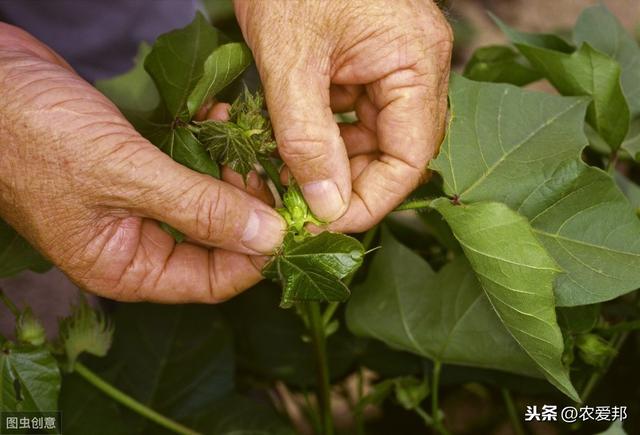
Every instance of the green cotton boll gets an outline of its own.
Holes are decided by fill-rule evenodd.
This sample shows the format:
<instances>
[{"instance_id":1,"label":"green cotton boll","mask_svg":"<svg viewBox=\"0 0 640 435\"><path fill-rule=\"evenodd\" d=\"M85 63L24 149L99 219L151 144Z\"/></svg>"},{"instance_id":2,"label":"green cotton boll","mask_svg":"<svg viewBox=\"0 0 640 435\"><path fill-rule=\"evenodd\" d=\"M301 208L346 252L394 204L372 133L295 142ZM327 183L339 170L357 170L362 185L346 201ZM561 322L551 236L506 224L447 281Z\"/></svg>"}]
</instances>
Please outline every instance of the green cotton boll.
<instances>
[{"instance_id":1,"label":"green cotton boll","mask_svg":"<svg viewBox=\"0 0 640 435\"><path fill-rule=\"evenodd\" d=\"M30 308L28 308L20 314L16 323L16 336L19 342L33 345L37 347L43 345L46 340L46 333L42 324L33 314Z\"/></svg>"},{"instance_id":2,"label":"green cotton boll","mask_svg":"<svg viewBox=\"0 0 640 435\"><path fill-rule=\"evenodd\" d=\"M582 334L576 338L576 346L578 349L581 359L588 364L599 368L603 368L611 357L615 356L617 352L607 341L598 335L594 334Z\"/></svg>"},{"instance_id":3,"label":"green cotton boll","mask_svg":"<svg viewBox=\"0 0 640 435\"><path fill-rule=\"evenodd\" d=\"M283 196L284 214L281 210L281 213L287 222L290 229L297 235L302 236L306 235L306 230L304 230L304 226L308 223L312 223L316 225L323 225L323 222L315 217L310 210L306 202L298 185L293 180L289 186L287 191Z\"/></svg>"}]
</instances>

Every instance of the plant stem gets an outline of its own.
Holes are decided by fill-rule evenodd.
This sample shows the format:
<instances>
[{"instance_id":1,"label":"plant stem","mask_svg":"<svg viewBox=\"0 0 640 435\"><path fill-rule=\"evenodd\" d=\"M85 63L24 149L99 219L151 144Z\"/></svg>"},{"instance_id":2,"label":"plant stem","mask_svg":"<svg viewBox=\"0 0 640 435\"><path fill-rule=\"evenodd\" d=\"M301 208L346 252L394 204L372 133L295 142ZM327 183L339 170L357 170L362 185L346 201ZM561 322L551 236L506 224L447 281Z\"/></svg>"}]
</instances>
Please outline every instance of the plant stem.
<instances>
[{"instance_id":1,"label":"plant stem","mask_svg":"<svg viewBox=\"0 0 640 435\"><path fill-rule=\"evenodd\" d=\"M626 340L630 333L630 331L619 332L614 334L609 342L615 349L616 353L611 356L603 368L593 373L587 382L580 396L582 403L586 403L589 397L603 376L607 373L610 366L617 355L620 349Z\"/></svg>"},{"instance_id":2,"label":"plant stem","mask_svg":"<svg viewBox=\"0 0 640 435\"><path fill-rule=\"evenodd\" d=\"M512 398L511 394L509 390L505 388L501 388L501 394L505 403L507 410L511 423L512 428L516 435L526 435L525 430L519 417L519 415Z\"/></svg>"},{"instance_id":3,"label":"plant stem","mask_svg":"<svg viewBox=\"0 0 640 435\"><path fill-rule=\"evenodd\" d=\"M309 322L311 336L311 340L313 347L316 366L318 404L321 418L322 435L333 435L334 432L331 405L331 388L326 350L326 341L324 323L319 302L308 302L305 305Z\"/></svg>"},{"instance_id":4,"label":"plant stem","mask_svg":"<svg viewBox=\"0 0 640 435\"><path fill-rule=\"evenodd\" d=\"M266 157L259 156L258 160L260 164L263 168L269 178L273 183L280 196L282 197L286 190L282 183L280 179L279 171L273 163L270 158Z\"/></svg>"},{"instance_id":5,"label":"plant stem","mask_svg":"<svg viewBox=\"0 0 640 435\"><path fill-rule=\"evenodd\" d=\"M199 433L180 424L158 413L111 385L81 363L76 362L75 367L75 372L82 376L85 380L110 397L124 406L162 426L178 434L185 435L199 435Z\"/></svg>"},{"instance_id":6,"label":"plant stem","mask_svg":"<svg viewBox=\"0 0 640 435\"><path fill-rule=\"evenodd\" d=\"M323 321L323 323L325 326L329 324L335 312L339 306L339 302L330 302L322 315Z\"/></svg>"},{"instance_id":7,"label":"plant stem","mask_svg":"<svg viewBox=\"0 0 640 435\"><path fill-rule=\"evenodd\" d=\"M606 166L606 170L609 174L613 174L615 170L616 164L618 159L618 155L617 151L613 151L610 155Z\"/></svg>"},{"instance_id":8,"label":"plant stem","mask_svg":"<svg viewBox=\"0 0 640 435\"><path fill-rule=\"evenodd\" d=\"M426 425L431 426L435 425L434 424L434 419L424 410L420 407L419 406L414 409L414 410L422 419Z\"/></svg>"},{"instance_id":9,"label":"plant stem","mask_svg":"<svg viewBox=\"0 0 640 435\"><path fill-rule=\"evenodd\" d=\"M627 331L631 331L635 330L640 329L640 320L634 320L632 321L625 321L615 324L611 326L601 327L595 327L598 331L606 335L612 335L616 333Z\"/></svg>"},{"instance_id":10,"label":"plant stem","mask_svg":"<svg viewBox=\"0 0 640 435\"><path fill-rule=\"evenodd\" d=\"M408 201L395 208L393 211L416 210L427 208L429 208L434 199L432 198L425 199Z\"/></svg>"},{"instance_id":11,"label":"plant stem","mask_svg":"<svg viewBox=\"0 0 640 435\"><path fill-rule=\"evenodd\" d=\"M442 420L439 405L439 387L441 368L441 361L434 361L433 371L432 376L432 388L431 395L432 399L431 403L433 423L433 426L436 431L442 435L449 435L449 433L442 423Z\"/></svg>"},{"instance_id":12,"label":"plant stem","mask_svg":"<svg viewBox=\"0 0 640 435\"><path fill-rule=\"evenodd\" d=\"M19 311L15 304L7 297L2 288L0 288L0 300L15 317L19 317Z\"/></svg>"}]
</instances>

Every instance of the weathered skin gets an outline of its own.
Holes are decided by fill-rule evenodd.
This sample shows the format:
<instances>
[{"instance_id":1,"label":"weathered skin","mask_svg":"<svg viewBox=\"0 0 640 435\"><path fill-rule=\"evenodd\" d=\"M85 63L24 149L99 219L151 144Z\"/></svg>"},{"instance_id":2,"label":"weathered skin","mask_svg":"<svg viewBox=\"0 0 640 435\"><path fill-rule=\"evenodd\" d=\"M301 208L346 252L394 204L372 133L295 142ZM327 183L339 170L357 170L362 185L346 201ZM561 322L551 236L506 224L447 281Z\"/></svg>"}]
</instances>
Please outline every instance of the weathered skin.
<instances>
[{"instance_id":1,"label":"weathered skin","mask_svg":"<svg viewBox=\"0 0 640 435\"><path fill-rule=\"evenodd\" d=\"M264 256L281 244L285 222L266 202L272 201L263 182L253 173L245 190L240 176L225 168L222 182L180 166L138 134L108 99L79 77L65 61L40 42L18 28L0 22L0 216L5 219L79 285L99 295L120 300L151 300L165 303L223 301L258 282ZM451 31L437 8L429 2L392 2L380 0L301 2L283 0L279 8L274 2L236 2L239 21L257 60L282 157L300 184L313 211L339 231L360 231L373 225L395 206L425 177L425 165L435 152L443 134L451 38ZM330 110L342 111L355 107L361 121L355 125L337 127ZM176 245L155 221L166 222L189 236L190 242ZM210 118L225 119L227 106L217 104L207 113Z\"/></svg>"}]
</instances>

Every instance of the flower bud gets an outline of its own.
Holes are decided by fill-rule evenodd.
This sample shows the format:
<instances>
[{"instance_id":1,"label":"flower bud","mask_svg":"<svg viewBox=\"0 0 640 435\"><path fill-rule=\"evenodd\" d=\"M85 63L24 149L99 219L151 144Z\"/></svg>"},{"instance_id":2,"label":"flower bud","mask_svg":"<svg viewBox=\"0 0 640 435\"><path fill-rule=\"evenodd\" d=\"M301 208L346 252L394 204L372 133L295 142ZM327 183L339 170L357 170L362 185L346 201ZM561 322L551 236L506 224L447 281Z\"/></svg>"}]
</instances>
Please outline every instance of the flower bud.
<instances>
[{"instance_id":1,"label":"flower bud","mask_svg":"<svg viewBox=\"0 0 640 435\"><path fill-rule=\"evenodd\" d=\"M103 313L90 307L83 298L80 303L74 307L72 314L60 322L60 341L66 355L69 369L72 370L76 360L80 354L85 352L97 356L105 356L110 347L114 330L113 326L106 318Z\"/></svg>"},{"instance_id":2,"label":"flower bud","mask_svg":"<svg viewBox=\"0 0 640 435\"><path fill-rule=\"evenodd\" d=\"M576 339L576 345L579 351L579 355L584 362L595 367L602 368L606 365L608 360L617 353L616 349L611 346L608 342L598 335L589 333L580 335Z\"/></svg>"},{"instance_id":3,"label":"flower bud","mask_svg":"<svg viewBox=\"0 0 640 435\"><path fill-rule=\"evenodd\" d=\"M17 319L16 326L16 336L19 342L26 343L36 346L40 346L44 344L46 340L46 333L44 328L40 321L34 316L30 308L28 308L22 312Z\"/></svg>"}]
</instances>

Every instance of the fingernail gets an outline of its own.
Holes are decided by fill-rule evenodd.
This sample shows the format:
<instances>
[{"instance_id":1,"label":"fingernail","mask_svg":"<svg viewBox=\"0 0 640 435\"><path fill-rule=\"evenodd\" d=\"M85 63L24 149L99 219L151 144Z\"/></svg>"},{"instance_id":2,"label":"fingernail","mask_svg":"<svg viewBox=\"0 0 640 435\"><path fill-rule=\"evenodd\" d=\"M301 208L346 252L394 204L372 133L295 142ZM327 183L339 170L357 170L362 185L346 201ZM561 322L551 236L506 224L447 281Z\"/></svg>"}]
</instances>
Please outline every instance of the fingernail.
<instances>
[{"instance_id":1,"label":"fingernail","mask_svg":"<svg viewBox=\"0 0 640 435\"><path fill-rule=\"evenodd\" d=\"M273 252L282 242L286 227L283 219L275 213L271 213L260 210L253 210L248 219L241 240L242 244L247 248L259 253L269 254Z\"/></svg>"},{"instance_id":2,"label":"fingernail","mask_svg":"<svg viewBox=\"0 0 640 435\"><path fill-rule=\"evenodd\" d=\"M327 179L319 181L307 183L301 186L302 193L315 216L324 221L330 222L335 220L341 216L346 211L347 205L343 199L337 185L333 180Z\"/></svg>"}]
</instances>

